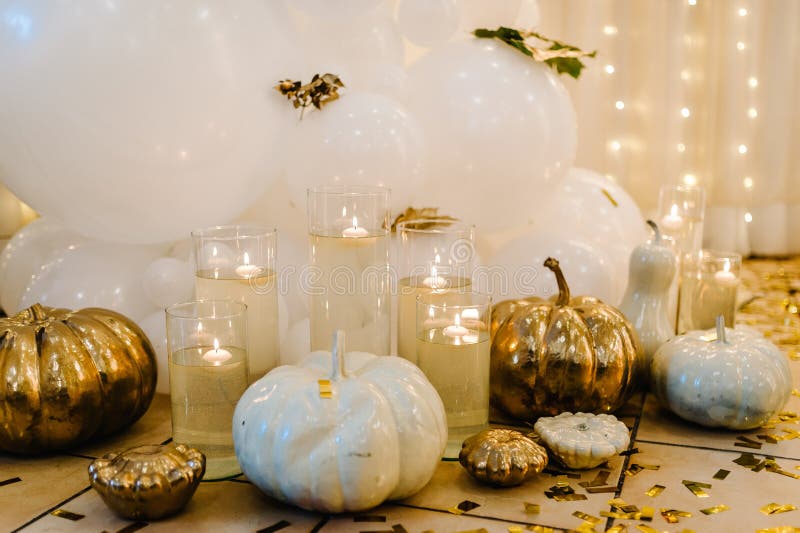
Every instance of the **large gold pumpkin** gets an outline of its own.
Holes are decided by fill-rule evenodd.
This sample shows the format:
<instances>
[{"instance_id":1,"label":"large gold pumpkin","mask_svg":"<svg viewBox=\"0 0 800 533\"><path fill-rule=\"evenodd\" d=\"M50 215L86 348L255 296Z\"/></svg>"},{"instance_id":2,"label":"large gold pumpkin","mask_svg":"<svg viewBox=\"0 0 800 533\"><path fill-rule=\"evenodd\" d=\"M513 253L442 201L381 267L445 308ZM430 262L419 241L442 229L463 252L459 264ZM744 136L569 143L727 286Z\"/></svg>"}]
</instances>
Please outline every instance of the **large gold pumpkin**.
<instances>
[{"instance_id":1,"label":"large gold pumpkin","mask_svg":"<svg viewBox=\"0 0 800 533\"><path fill-rule=\"evenodd\" d=\"M88 440L115 432L133 423L145 413L154 395L157 374L155 352L145 334L131 321L122 315L106 309L89 308L78 311L49 308L36 304L12 317L0 319L0 450L16 453L31 454L64 449Z\"/></svg>"},{"instance_id":2,"label":"large gold pumpkin","mask_svg":"<svg viewBox=\"0 0 800 533\"><path fill-rule=\"evenodd\" d=\"M549 301L537 297L502 302L495 307L492 318L491 379L491 404L508 415L521 420L532 421L541 416L553 416L565 411L602 413L614 411L623 404L641 380L643 352L635 330L621 312L595 298L586 296L570 298L569 288L556 259L548 258L544 263L556 276L560 293Z\"/></svg>"}]
</instances>

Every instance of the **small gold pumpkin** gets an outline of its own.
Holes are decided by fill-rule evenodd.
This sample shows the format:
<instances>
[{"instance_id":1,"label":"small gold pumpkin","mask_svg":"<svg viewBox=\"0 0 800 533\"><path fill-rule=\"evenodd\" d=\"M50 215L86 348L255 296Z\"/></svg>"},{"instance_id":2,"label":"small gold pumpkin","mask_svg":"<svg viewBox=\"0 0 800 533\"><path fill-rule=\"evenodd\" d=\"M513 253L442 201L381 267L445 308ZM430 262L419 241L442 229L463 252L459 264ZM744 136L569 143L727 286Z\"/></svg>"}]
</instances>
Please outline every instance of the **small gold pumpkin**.
<instances>
[{"instance_id":1,"label":"small gold pumpkin","mask_svg":"<svg viewBox=\"0 0 800 533\"><path fill-rule=\"evenodd\" d=\"M49 308L36 304L12 317L0 319L0 450L19 454L32 454L65 449L90 439L115 432L133 423L146 412L154 395L157 373L155 353L148 339L138 326L121 314L106 309L90 308L77 311Z\"/></svg>"},{"instance_id":2,"label":"small gold pumpkin","mask_svg":"<svg viewBox=\"0 0 800 533\"><path fill-rule=\"evenodd\" d=\"M560 293L549 301L537 297L501 302L493 309L490 384L492 405L511 416L521 420L532 421L541 416L553 416L564 411L575 412L609 413L621 407L642 379L643 351L635 330L621 312L595 298L586 296L570 298L570 291L557 260L549 257L543 264L555 274Z\"/></svg>"},{"instance_id":3,"label":"small gold pumpkin","mask_svg":"<svg viewBox=\"0 0 800 533\"><path fill-rule=\"evenodd\" d=\"M548 457L545 449L518 431L506 429L489 429L467 438L462 445L458 460L471 476L481 482L497 486L516 486L543 470L548 462Z\"/></svg>"}]
</instances>

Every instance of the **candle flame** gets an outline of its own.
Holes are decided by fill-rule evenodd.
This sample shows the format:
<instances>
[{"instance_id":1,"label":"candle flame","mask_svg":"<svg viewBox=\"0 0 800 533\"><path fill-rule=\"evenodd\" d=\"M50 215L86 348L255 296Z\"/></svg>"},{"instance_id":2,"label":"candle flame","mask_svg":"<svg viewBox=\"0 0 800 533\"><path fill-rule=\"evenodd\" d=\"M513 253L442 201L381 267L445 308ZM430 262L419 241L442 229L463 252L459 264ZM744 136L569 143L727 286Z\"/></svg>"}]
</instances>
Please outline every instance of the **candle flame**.
<instances>
[{"instance_id":1,"label":"candle flame","mask_svg":"<svg viewBox=\"0 0 800 533\"><path fill-rule=\"evenodd\" d=\"M215 351L219 351L219 342L217 338L214 338L213 343L214 349Z\"/></svg>"},{"instance_id":2,"label":"candle flame","mask_svg":"<svg viewBox=\"0 0 800 533\"><path fill-rule=\"evenodd\" d=\"M352 220L353 228L356 229L358 228L357 216L353 216Z\"/></svg>"},{"instance_id":3,"label":"candle flame","mask_svg":"<svg viewBox=\"0 0 800 533\"><path fill-rule=\"evenodd\" d=\"M249 265L250 259L249 261L249 256L247 252L244 252L243 257L243 261L244 265Z\"/></svg>"},{"instance_id":4,"label":"candle flame","mask_svg":"<svg viewBox=\"0 0 800 533\"><path fill-rule=\"evenodd\" d=\"M460 314L457 314L456 313L454 323L455 321L455 326L457 326L457 327L461 325L460 322Z\"/></svg>"},{"instance_id":5,"label":"candle flame","mask_svg":"<svg viewBox=\"0 0 800 533\"><path fill-rule=\"evenodd\" d=\"M730 272L731 265L730 264L730 260L726 258L723 264L723 268L724 272Z\"/></svg>"},{"instance_id":6,"label":"candle flame","mask_svg":"<svg viewBox=\"0 0 800 533\"><path fill-rule=\"evenodd\" d=\"M203 325L202 322L198 322L197 327L197 332L200 333L201 333L203 329Z\"/></svg>"},{"instance_id":7,"label":"candle flame","mask_svg":"<svg viewBox=\"0 0 800 533\"><path fill-rule=\"evenodd\" d=\"M670 215L674 217L677 216L678 216L678 206L677 204L673 204L671 207L670 211Z\"/></svg>"}]
</instances>

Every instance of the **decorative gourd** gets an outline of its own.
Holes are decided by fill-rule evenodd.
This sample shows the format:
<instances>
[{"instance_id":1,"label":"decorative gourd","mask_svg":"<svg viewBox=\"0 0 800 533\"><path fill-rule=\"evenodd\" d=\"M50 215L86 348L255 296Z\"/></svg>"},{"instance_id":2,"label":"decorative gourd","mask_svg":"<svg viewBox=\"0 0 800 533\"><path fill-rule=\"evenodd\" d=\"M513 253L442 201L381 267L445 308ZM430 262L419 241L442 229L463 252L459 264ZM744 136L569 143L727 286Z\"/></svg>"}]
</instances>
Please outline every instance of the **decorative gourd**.
<instances>
[{"instance_id":1,"label":"decorative gourd","mask_svg":"<svg viewBox=\"0 0 800 533\"><path fill-rule=\"evenodd\" d=\"M340 331L334 334L333 352L314 352L298 366L280 366L249 387L237 404L233 421L233 437L238 461L249 480L270 496L306 509L331 513L358 511L372 508L385 500L406 498L423 488L433 475L447 441L447 424L443 404L435 389L417 367L403 358L356 352L344 354L344 334Z\"/></svg>"},{"instance_id":2,"label":"decorative gourd","mask_svg":"<svg viewBox=\"0 0 800 533\"><path fill-rule=\"evenodd\" d=\"M708 427L723 427L740 430L760 427L783 408L791 394L792 380L787 358L777 347L755 331L726 329L721 315L717 320L716 330L694 331L675 338L662 346L654 356L651 367L651 388L663 405L682 418Z\"/></svg>"},{"instance_id":3,"label":"decorative gourd","mask_svg":"<svg viewBox=\"0 0 800 533\"><path fill-rule=\"evenodd\" d=\"M537 298L501 302L493 312L490 385L492 405L511 416L531 422L540 416L554 415L566 411L611 412L621 406L638 385L642 374L642 350L636 332L621 312L593 297L582 296L570 299L569 289L556 259L548 258L543 265L555 273L560 293L550 301Z\"/></svg>"},{"instance_id":4,"label":"decorative gourd","mask_svg":"<svg viewBox=\"0 0 800 533\"><path fill-rule=\"evenodd\" d=\"M605 462L612 457L627 449L630 439L628 428L614 416L605 414L573 413L566 412L554 417L541 417L534 426L534 430L541 438L547 447L565 466L575 469L586 469L593 468Z\"/></svg>"},{"instance_id":5,"label":"decorative gourd","mask_svg":"<svg viewBox=\"0 0 800 533\"><path fill-rule=\"evenodd\" d=\"M89 308L78 311L49 308L36 304L12 317L0 319L0 446L0 450L25 455L65 449L91 439L115 432L135 422L146 412L154 395L157 375L155 352L145 334L129 319L113 311L97 308Z\"/></svg>"},{"instance_id":6,"label":"decorative gourd","mask_svg":"<svg viewBox=\"0 0 800 533\"><path fill-rule=\"evenodd\" d=\"M506 429L487 429L466 439L463 443L459 458L460 463L472 477L481 482L497 486L511 486L518 485L544 469L548 461L547 453L544 448L518 431Z\"/></svg>"},{"instance_id":7,"label":"decorative gourd","mask_svg":"<svg viewBox=\"0 0 800 533\"><path fill-rule=\"evenodd\" d=\"M660 346L674 336L674 327L668 310L669 290L676 272L676 257L670 248L663 243L659 229L655 222L648 219L647 223L653 228L654 238L650 242L637 246L630 256L628 285L620 307L621 311L636 329L643 347L645 359L645 368L648 368L653 355Z\"/></svg>"}]
</instances>

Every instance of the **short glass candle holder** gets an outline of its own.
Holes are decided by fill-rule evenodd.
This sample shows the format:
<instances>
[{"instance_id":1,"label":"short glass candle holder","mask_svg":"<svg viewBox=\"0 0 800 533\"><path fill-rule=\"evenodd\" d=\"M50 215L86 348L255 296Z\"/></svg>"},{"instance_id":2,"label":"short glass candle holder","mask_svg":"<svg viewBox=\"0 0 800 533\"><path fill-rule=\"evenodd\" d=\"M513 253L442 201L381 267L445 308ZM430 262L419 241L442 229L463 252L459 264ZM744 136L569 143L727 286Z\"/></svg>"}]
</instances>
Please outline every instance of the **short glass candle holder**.
<instances>
[{"instance_id":1,"label":"short glass candle holder","mask_svg":"<svg viewBox=\"0 0 800 533\"><path fill-rule=\"evenodd\" d=\"M247 307L248 337L248 365L251 380L256 381L279 363L278 311L278 294L276 270L276 230L264 227L233 225L208 228L192 232L196 263L195 297L199 299L230 299L244 303Z\"/></svg>"},{"instance_id":2,"label":"short glass candle holder","mask_svg":"<svg viewBox=\"0 0 800 533\"><path fill-rule=\"evenodd\" d=\"M203 300L176 304L166 309L173 442L194 446L204 453L207 458L205 479L224 479L241 473L235 454L231 424L236 404L248 385L246 307L243 303L230 300Z\"/></svg>"},{"instance_id":3,"label":"short glass candle holder","mask_svg":"<svg viewBox=\"0 0 800 533\"><path fill-rule=\"evenodd\" d=\"M696 256L687 256L684 261L680 282L679 305L679 333L691 330L707 329L715 327L716 319L720 315L724 316L726 327L734 327L737 291L740 279L741 255L735 253L710 250L703 250Z\"/></svg>"},{"instance_id":4,"label":"short glass candle holder","mask_svg":"<svg viewBox=\"0 0 800 533\"><path fill-rule=\"evenodd\" d=\"M416 331L417 339L417 364L437 390L445 406L449 434L447 446L443 456L448 459L457 459L463 439L487 427L489 414L490 325L491 299L488 295L472 293L448 301L430 294L417 295Z\"/></svg>"},{"instance_id":5,"label":"short glass candle holder","mask_svg":"<svg viewBox=\"0 0 800 533\"><path fill-rule=\"evenodd\" d=\"M383 355L390 354L391 330L390 314L391 294L389 266L389 190L381 187L347 186L323 186L308 190L308 217L310 248L310 265L308 283L310 298L310 350L328 350L332 334L337 330L343 330L347 336L349 349Z\"/></svg>"},{"instance_id":6,"label":"short glass candle holder","mask_svg":"<svg viewBox=\"0 0 800 533\"><path fill-rule=\"evenodd\" d=\"M700 251L702 247L704 212L705 214L705 192L703 188L678 185L680 186L663 186L660 190L658 211L656 220L663 235L672 238L675 243L675 251L679 261L685 254L694 254Z\"/></svg>"},{"instance_id":7,"label":"short glass candle holder","mask_svg":"<svg viewBox=\"0 0 800 533\"><path fill-rule=\"evenodd\" d=\"M400 244L398 267L398 319L397 354L417 364L416 345L416 297L421 294L431 295L430 302L469 303L472 291L472 273L474 254L474 226L457 221L436 219L418 219L398 223L396 229ZM459 294L464 296L459 302Z\"/></svg>"}]
</instances>

